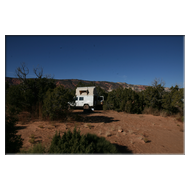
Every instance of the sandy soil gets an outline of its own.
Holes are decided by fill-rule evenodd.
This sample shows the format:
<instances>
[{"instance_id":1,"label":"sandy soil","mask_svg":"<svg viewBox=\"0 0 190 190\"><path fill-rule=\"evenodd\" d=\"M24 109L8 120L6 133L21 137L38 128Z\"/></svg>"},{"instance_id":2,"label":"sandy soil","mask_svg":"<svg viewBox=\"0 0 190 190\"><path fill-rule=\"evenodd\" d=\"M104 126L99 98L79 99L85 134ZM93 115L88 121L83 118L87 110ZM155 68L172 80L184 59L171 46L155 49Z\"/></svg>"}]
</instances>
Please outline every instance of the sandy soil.
<instances>
[{"instance_id":1,"label":"sandy soil","mask_svg":"<svg viewBox=\"0 0 190 190\"><path fill-rule=\"evenodd\" d=\"M78 114L86 119L82 122L78 122L70 120L66 122L54 121L43 121L37 120L28 122L24 124L20 122L17 125L18 132L17 134L21 135L24 140L23 144L23 148L26 149L33 145L29 142L31 135L34 135L35 143L41 142L45 145L50 145L52 138L56 131L60 131L61 136L65 131L69 130L73 131L74 127L80 128L81 134L90 133L96 134L104 137L109 141L114 144L119 148L122 153L143 154L184 154L184 144L185 140L184 131L184 123L178 121L172 117L165 117L142 114L129 114L122 112L110 111L96 110L91 113L84 113L83 110L74 110L72 114Z\"/></svg>"}]
</instances>

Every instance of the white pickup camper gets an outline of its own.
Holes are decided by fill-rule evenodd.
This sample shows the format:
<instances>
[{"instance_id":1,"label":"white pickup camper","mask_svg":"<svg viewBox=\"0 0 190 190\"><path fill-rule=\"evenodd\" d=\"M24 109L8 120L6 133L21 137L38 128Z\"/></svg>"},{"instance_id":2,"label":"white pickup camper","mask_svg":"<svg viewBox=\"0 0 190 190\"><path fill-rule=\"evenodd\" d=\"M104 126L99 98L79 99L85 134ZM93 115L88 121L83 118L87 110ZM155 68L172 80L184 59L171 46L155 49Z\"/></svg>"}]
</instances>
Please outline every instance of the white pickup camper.
<instances>
[{"instance_id":1,"label":"white pickup camper","mask_svg":"<svg viewBox=\"0 0 190 190\"><path fill-rule=\"evenodd\" d=\"M90 86L92 87L77 87L75 97L75 104L69 104L72 106L85 109L90 109L90 108L94 109L99 106L103 105L104 97L105 96L99 96L98 94L95 86Z\"/></svg>"}]
</instances>

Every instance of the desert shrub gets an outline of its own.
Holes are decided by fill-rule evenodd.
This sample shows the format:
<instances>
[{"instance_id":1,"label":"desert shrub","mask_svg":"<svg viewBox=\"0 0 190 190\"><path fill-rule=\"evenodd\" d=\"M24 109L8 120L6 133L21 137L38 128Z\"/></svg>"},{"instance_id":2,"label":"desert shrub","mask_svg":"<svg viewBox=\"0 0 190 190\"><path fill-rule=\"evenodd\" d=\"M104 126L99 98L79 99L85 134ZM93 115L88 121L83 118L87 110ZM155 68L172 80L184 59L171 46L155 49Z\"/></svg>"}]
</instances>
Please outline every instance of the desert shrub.
<instances>
[{"instance_id":1,"label":"desert shrub","mask_svg":"<svg viewBox=\"0 0 190 190\"><path fill-rule=\"evenodd\" d=\"M26 106L23 91L20 85L18 85L12 86L14 85L10 86L6 91L6 93L5 98L6 96L5 102L9 109L10 112L11 110L15 113L18 113Z\"/></svg>"},{"instance_id":2,"label":"desert shrub","mask_svg":"<svg viewBox=\"0 0 190 190\"><path fill-rule=\"evenodd\" d=\"M161 113L162 112L158 110L158 109L150 107L145 107L142 113L145 114L151 114L155 116L159 116Z\"/></svg>"},{"instance_id":3,"label":"desert shrub","mask_svg":"<svg viewBox=\"0 0 190 190\"><path fill-rule=\"evenodd\" d=\"M132 112L132 101L130 100L128 100L125 105L125 109L124 107L125 112L130 113Z\"/></svg>"},{"instance_id":4,"label":"desert shrub","mask_svg":"<svg viewBox=\"0 0 190 190\"><path fill-rule=\"evenodd\" d=\"M164 110L163 109L160 113L160 116L165 117L169 116L170 115L168 111Z\"/></svg>"},{"instance_id":5,"label":"desert shrub","mask_svg":"<svg viewBox=\"0 0 190 190\"><path fill-rule=\"evenodd\" d=\"M24 154L43 154L48 152L48 151L47 147L46 147L40 143L36 143L38 144L35 144L30 148L28 150L24 149L19 152L19 153Z\"/></svg>"},{"instance_id":6,"label":"desert shrub","mask_svg":"<svg viewBox=\"0 0 190 190\"><path fill-rule=\"evenodd\" d=\"M142 95L139 93L137 93L130 88L131 89L125 89L121 87L108 93L107 101L105 103L103 107L104 110L109 110L124 111L128 113L141 113L143 108L143 102Z\"/></svg>"},{"instance_id":7,"label":"desert shrub","mask_svg":"<svg viewBox=\"0 0 190 190\"><path fill-rule=\"evenodd\" d=\"M164 109L169 111L170 114L175 114L180 113L182 116L184 113L183 114L184 110L184 100L183 102L184 96L184 90L182 89L178 89L180 88L176 85L174 88L173 86L170 88L170 92L165 93L163 97L162 104Z\"/></svg>"},{"instance_id":8,"label":"desert shrub","mask_svg":"<svg viewBox=\"0 0 190 190\"><path fill-rule=\"evenodd\" d=\"M18 153L23 144L23 138L22 140L21 135L16 135L17 131L15 125L18 120L16 117L16 115L13 111L8 109L10 108L6 107L5 122L5 153Z\"/></svg>"},{"instance_id":9,"label":"desert shrub","mask_svg":"<svg viewBox=\"0 0 190 190\"><path fill-rule=\"evenodd\" d=\"M103 137L99 137L93 134L80 135L80 131L78 130L77 132L76 127L73 132L73 134L70 130L64 133L62 137L60 136L60 132L58 135L56 131L56 133L53 138L50 146L49 153L95 153L116 153L118 152L115 146L115 145L112 144Z\"/></svg>"},{"instance_id":10,"label":"desert shrub","mask_svg":"<svg viewBox=\"0 0 190 190\"><path fill-rule=\"evenodd\" d=\"M108 101L105 101L103 105L103 110L114 110L114 105Z\"/></svg>"},{"instance_id":11,"label":"desert shrub","mask_svg":"<svg viewBox=\"0 0 190 190\"><path fill-rule=\"evenodd\" d=\"M182 113L178 113L173 116L179 121L182 122L184 122L184 115Z\"/></svg>"},{"instance_id":12,"label":"desert shrub","mask_svg":"<svg viewBox=\"0 0 190 190\"><path fill-rule=\"evenodd\" d=\"M153 109L153 113L151 113L155 116L160 116L161 112L161 111L157 109Z\"/></svg>"},{"instance_id":13,"label":"desert shrub","mask_svg":"<svg viewBox=\"0 0 190 190\"><path fill-rule=\"evenodd\" d=\"M184 122L184 116L182 116L181 119L182 122Z\"/></svg>"},{"instance_id":14,"label":"desert shrub","mask_svg":"<svg viewBox=\"0 0 190 190\"><path fill-rule=\"evenodd\" d=\"M59 86L52 90L53 89L50 89L48 90L44 99L43 112L43 116L46 117L50 117L51 120L59 119L60 118L67 117L68 107L68 102L72 102L73 100L73 96L72 92L68 89L66 89L62 86Z\"/></svg>"},{"instance_id":15,"label":"desert shrub","mask_svg":"<svg viewBox=\"0 0 190 190\"><path fill-rule=\"evenodd\" d=\"M158 86L151 86L147 87L145 91L143 92L144 94L144 101L146 106L149 107L150 107L160 110L162 109L162 97L164 93L164 87L160 85L156 85Z\"/></svg>"}]
</instances>

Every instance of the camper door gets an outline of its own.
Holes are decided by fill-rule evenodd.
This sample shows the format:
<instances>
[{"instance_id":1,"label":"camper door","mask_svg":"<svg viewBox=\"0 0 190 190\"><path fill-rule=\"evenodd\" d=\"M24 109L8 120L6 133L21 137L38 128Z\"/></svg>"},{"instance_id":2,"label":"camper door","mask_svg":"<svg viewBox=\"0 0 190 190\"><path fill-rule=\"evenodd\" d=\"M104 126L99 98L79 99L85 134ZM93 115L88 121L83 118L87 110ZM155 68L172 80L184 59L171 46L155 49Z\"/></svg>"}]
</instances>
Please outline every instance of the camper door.
<instances>
[{"instance_id":1,"label":"camper door","mask_svg":"<svg viewBox=\"0 0 190 190\"><path fill-rule=\"evenodd\" d=\"M78 106L83 107L84 103L84 97L78 97Z\"/></svg>"}]
</instances>

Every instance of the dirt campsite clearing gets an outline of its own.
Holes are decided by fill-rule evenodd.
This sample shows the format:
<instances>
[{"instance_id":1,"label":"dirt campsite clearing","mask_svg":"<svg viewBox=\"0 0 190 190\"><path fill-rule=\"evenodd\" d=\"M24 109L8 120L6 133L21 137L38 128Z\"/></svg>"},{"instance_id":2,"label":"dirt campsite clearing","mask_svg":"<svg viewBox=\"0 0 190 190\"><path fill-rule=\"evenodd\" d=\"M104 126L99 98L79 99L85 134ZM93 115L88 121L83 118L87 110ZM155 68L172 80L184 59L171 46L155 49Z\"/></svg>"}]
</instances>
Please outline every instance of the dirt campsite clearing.
<instances>
[{"instance_id":1,"label":"dirt campsite clearing","mask_svg":"<svg viewBox=\"0 0 190 190\"><path fill-rule=\"evenodd\" d=\"M117 146L121 153L126 154L184 154L184 140L185 136L184 133L184 123L177 120L173 117L166 117L156 116L144 114L128 114L128 113L112 111L96 110L93 112L88 113L84 113L83 110L74 110L72 114L83 119L80 121L75 121L69 118L65 121L51 121L35 120L24 122L20 122L16 125L17 129L17 134L21 136L24 140L22 149L27 149L33 146L33 144L40 142L45 146L49 146L54 135L57 130L61 135L68 130L72 131L75 127L81 131L81 134L91 133L100 136L105 137L109 141Z\"/></svg>"}]
</instances>

